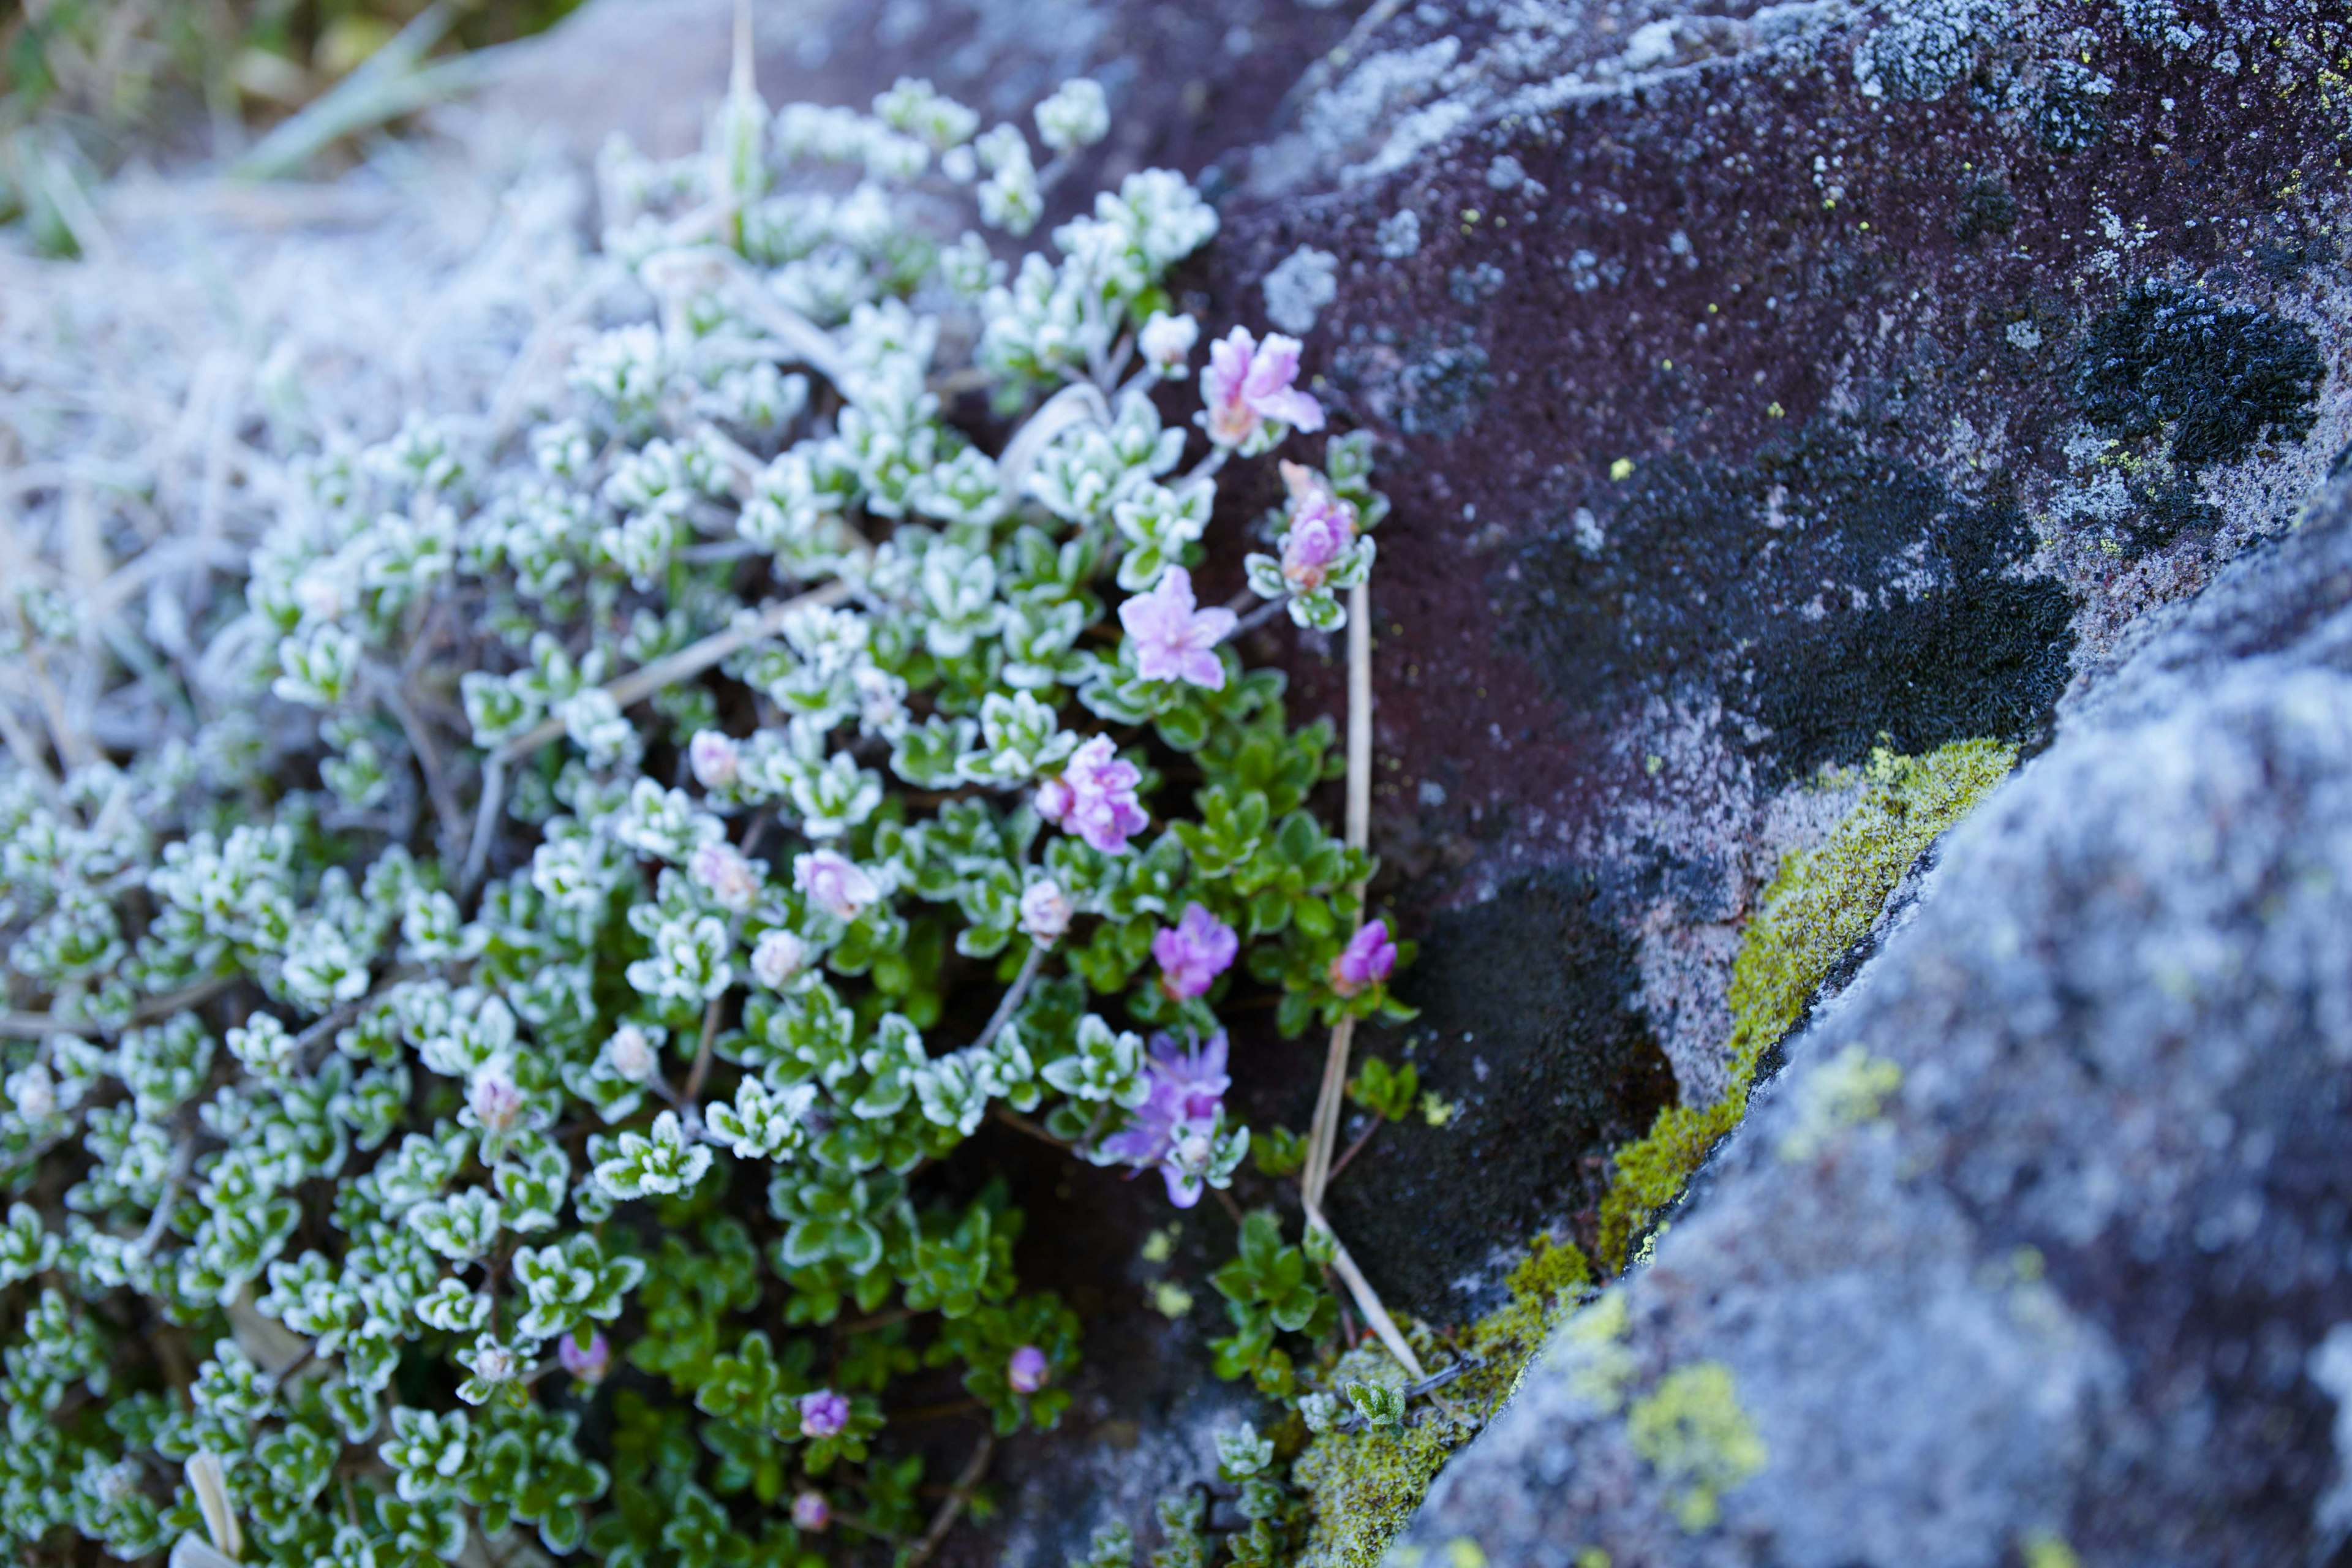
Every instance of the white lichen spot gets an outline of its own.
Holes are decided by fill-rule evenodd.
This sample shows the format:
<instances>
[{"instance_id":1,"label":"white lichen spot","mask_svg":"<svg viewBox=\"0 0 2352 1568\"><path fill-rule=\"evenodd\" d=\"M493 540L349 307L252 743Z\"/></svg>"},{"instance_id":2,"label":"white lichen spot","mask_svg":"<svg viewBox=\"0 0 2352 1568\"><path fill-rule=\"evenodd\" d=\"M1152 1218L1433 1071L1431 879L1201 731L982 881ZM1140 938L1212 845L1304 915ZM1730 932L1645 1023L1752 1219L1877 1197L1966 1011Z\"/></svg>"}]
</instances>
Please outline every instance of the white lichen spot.
<instances>
[{"instance_id":1,"label":"white lichen spot","mask_svg":"<svg viewBox=\"0 0 2352 1568\"><path fill-rule=\"evenodd\" d=\"M1375 232L1375 242L1383 258L1393 260L1408 259L1419 252L1422 243L1421 222L1417 213L1408 208L1398 212L1381 222Z\"/></svg>"},{"instance_id":2,"label":"white lichen spot","mask_svg":"<svg viewBox=\"0 0 2352 1568\"><path fill-rule=\"evenodd\" d=\"M1267 274L1263 283L1267 317L1277 327L1297 336L1311 331L1320 310L1337 299L1337 258L1333 253L1302 246Z\"/></svg>"}]
</instances>

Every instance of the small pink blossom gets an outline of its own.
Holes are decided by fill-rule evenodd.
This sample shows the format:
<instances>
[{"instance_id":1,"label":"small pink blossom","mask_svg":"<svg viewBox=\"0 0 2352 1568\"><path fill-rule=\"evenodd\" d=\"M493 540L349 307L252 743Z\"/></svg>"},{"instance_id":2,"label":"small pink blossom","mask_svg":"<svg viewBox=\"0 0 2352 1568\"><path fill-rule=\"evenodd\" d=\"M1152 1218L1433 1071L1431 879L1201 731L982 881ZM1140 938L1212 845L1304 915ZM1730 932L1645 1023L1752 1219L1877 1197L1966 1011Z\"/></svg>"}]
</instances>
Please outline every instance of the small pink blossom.
<instances>
[{"instance_id":1,"label":"small pink blossom","mask_svg":"<svg viewBox=\"0 0 2352 1568\"><path fill-rule=\"evenodd\" d=\"M513 1129L520 1119L524 1104L524 1096L503 1060L494 1060L476 1071L467 1087L467 1104L477 1123L487 1132L499 1135Z\"/></svg>"},{"instance_id":2,"label":"small pink blossom","mask_svg":"<svg viewBox=\"0 0 2352 1568\"><path fill-rule=\"evenodd\" d=\"M568 1332L560 1337L557 1351L559 1363L567 1373L580 1381L593 1384L601 1383L608 1373L610 1366L610 1344L604 1333L599 1331L593 1333L588 1344L582 1347L574 1334Z\"/></svg>"},{"instance_id":3,"label":"small pink blossom","mask_svg":"<svg viewBox=\"0 0 2352 1568\"><path fill-rule=\"evenodd\" d=\"M1323 428L1323 412L1314 396L1294 387L1301 345L1297 339L1272 332L1260 344L1245 328L1237 325L1226 338L1211 345L1210 364L1202 371L1205 408L1202 421L1213 442L1226 447L1247 447L1264 436L1269 422L1310 433Z\"/></svg>"},{"instance_id":4,"label":"small pink blossom","mask_svg":"<svg viewBox=\"0 0 2352 1568\"><path fill-rule=\"evenodd\" d=\"M820 1491L811 1489L797 1493L791 1506L791 1520L795 1528L805 1532L815 1533L824 1531L831 1522L832 1512L828 1499Z\"/></svg>"},{"instance_id":5,"label":"small pink blossom","mask_svg":"<svg viewBox=\"0 0 2352 1568\"><path fill-rule=\"evenodd\" d=\"M1181 1002L1204 994L1217 977L1232 965L1240 946L1235 932L1197 902L1187 905L1175 927L1160 929L1152 939L1151 951L1163 970L1160 984L1171 998Z\"/></svg>"},{"instance_id":6,"label":"small pink blossom","mask_svg":"<svg viewBox=\"0 0 2352 1568\"><path fill-rule=\"evenodd\" d=\"M1037 810L1050 823L1079 837L1100 853L1122 852L1129 837L1148 826L1150 820L1135 793L1141 774L1137 766L1118 759L1110 739L1098 735L1087 740L1071 756L1059 778L1042 783L1036 793Z\"/></svg>"},{"instance_id":7,"label":"small pink blossom","mask_svg":"<svg viewBox=\"0 0 2352 1568\"><path fill-rule=\"evenodd\" d=\"M1353 545L1357 535L1357 511L1352 504L1338 499L1318 476L1298 465L1285 462L1282 472L1292 494L1290 515L1282 545L1281 567L1285 580L1295 593L1310 594L1323 586L1334 563Z\"/></svg>"},{"instance_id":8,"label":"small pink blossom","mask_svg":"<svg viewBox=\"0 0 2352 1568\"><path fill-rule=\"evenodd\" d=\"M798 1409L803 1435L814 1440L835 1436L845 1428L851 1412L847 1396L828 1389L822 1389L799 1397Z\"/></svg>"},{"instance_id":9,"label":"small pink blossom","mask_svg":"<svg viewBox=\"0 0 2352 1568\"><path fill-rule=\"evenodd\" d=\"M751 973L758 984L771 990L780 990L805 967L809 951L806 943L792 931L777 929L763 933L754 946L751 959Z\"/></svg>"},{"instance_id":10,"label":"small pink blossom","mask_svg":"<svg viewBox=\"0 0 2352 1568\"><path fill-rule=\"evenodd\" d=\"M1047 878L1033 884L1024 891L1019 902L1020 926L1024 932L1040 943L1052 943L1066 932L1073 916L1072 906L1056 881Z\"/></svg>"},{"instance_id":11,"label":"small pink blossom","mask_svg":"<svg viewBox=\"0 0 2352 1568\"><path fill-rule=\"evenodd\" d=\"M1024 1344L1014 1351L1009 1359L1006 1376L1008 1384L1014 1392L1023 1394L1034 1394L1045 1386L1049 1377L1048 1358L1038 1346Z\"/></svg>"},{"instance_id":12,"label":"small pink blossom","mask_svg":"<svg viewBox=\"0 0 2352 1568\"><path fill-rule=\"evenodd\" d=\"M740 774L740 752L736 742L722 732L706 730L698 731L689 742L688 755L690 767L698 783L709 790L724 789L735 784Z\"/></svg>"},{"instance_id":13,"label":"small pink blossom","mask_svg":"<svg viewBox=\"0 0 2352 1568\"><path fill-rule=\"evenodd\" d=\"M688 862L689 876L702 886L720 907L738 913L749 910L758 900L762 881L759 871L733 845L721 841L701 845L692 851Z\"/></svg>"},{"instance_id":14,"label":"small pink blossom","mask_svg":"<svg viewBox=\"0 0 2352 1568\"><path fill-rule=\"evenodd\" d=\"M1354 527L1344 503L1327 502L1301 510L1293 519L1282 546L1281 563L1284 577L1296 592L1310 593L1324 585L1333 563L1354 543Z\"/></svg>"},{"instance_id":15,"label":"small pink blossom","mask_svg":"<svg viewBox=\"0 0 2352 1568\"><path fill-rule=\"evenodd\" d=\"M1213 690L1223 689L1226 672L1215 648L1237 624L1234 613L1220 606L1199 610L1188 570L1170 565L1151 591L1130 597L1119 607L1119 619L1135 647L1138 672L1148 680L1180 680Z\"/></svg>"},{"instance_id":16,"label":"small pink blossom","mask_svg":"<svg viewBox=\"0 0 2352 1568\"><path fill-rule=\"evenodd\" d=\"M822 849L794 857L794 886L821 910L843 921L853 921L879 899L880 890L870 875L837 852Z\"/></svg>"},{"instance_id":17,"label":"small pink blossom","mask_svg":"<svg viewBox=\"0 0 2352 1568\"><path fill-rule=\"evenodd\" d=\"M1392 971L1398 955L1383 920L1375 920L1358 930L1341 952L1329 963L1328 976L1333 989L1342 996L1353 995L1367 986L1383 982Z\"/></svg>"}]
</instances>

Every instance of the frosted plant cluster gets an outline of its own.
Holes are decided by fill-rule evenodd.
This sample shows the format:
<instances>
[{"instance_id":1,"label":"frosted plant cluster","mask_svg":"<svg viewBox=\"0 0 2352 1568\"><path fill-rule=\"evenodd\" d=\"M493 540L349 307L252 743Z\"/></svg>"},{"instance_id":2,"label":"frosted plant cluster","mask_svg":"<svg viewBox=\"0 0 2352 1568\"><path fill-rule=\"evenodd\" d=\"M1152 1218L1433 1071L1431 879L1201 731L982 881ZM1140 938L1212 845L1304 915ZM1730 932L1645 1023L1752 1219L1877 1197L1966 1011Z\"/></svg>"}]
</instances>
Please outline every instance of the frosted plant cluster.
<instances>
[{"instance_id":1,"label":"frosted plant cluster","mask_svg":"<svg viewBox=\"0 0 2352 1568\"><path fill-rule=\"evenodd\" d=\"M1236 326L1207 345L1166 284L1218 219L1181 175L1139 172L1011 264L1075 157L1109 128L1101 89L1075 81L1036 110L1038 142L906 80L861 112L729 96L698 156L661 163L616 145L598 166L604 246L579 263L635 308L532 331L486 416L406 419L377 442L238 427L221 447L289 479L253 548L230 547L204 491L155 521L192 539L208 588L192 618L132 620L91 595L71 526L4 591L11 694L0 702L0 921L5 921L0 1538L20 1557L92 1541L119 1558L398 1568L517 1549L688 1568L927 1554L971 1489L938 1515L885 1410L947 1378L1001 1436L1058 1420L1078 1358L1077 1319L1012 1268L1023 1219L1001 1186L928 1181L987 1121L1155 1180L1179 1206L1229 1185L1253 1139L1225 1105L1235 991L1268 1001L1283 1031L1402 1011L1386 991L1400 949L1360 907L1369 864L1308 811L1309 792L1341 771L1328 723L1290 724L1278 672L1244 668L1232 637L1254 615L1331 629L1373 563L1369 440L1333 435L1315 465L1291 460L1241 602L1203 605L1194 577L1221 472L1322 428L1292 340ZM1303 1249L1258 1213L1217 1281L1233 1323L1215 1366L1284 1401L1316 1393L1337 1310ZM1162 1520L1241 1561L1275 1562L1298 1512L1247 1432L1225 1458L1247 1528ZM68 715L136 687L152 721L96 740ZM1278 1128L1258 1140L1269 1173L1298 1146Z\"/></svg>"}]
</instances>

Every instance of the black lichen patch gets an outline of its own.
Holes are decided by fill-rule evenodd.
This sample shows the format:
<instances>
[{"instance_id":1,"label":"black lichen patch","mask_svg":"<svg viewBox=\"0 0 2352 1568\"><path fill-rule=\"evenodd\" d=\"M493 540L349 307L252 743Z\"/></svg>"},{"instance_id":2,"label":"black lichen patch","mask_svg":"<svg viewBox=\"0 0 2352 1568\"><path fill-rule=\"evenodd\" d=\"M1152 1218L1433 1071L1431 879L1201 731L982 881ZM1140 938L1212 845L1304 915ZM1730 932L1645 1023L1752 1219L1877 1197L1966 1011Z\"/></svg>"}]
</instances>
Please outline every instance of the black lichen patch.
<instances>
[{"instance_id":1,"label":"black lichen patch","mask_svg":"<svg viewBox=\"0 0 2352 1568\"><path fill-rule=\"evenodd\" d=\"M2164 483L2139 477L2126 481L2126 489L2135 510L2116 523L2113 533L2125 557L2134 558L2183 538L2208 537L2219 529L2221 520L2220 509L2206 500L2191 476L2176 474Z\"/></svg>"},{"instance_id":2,"label":"black lichen patch","mask_svg":"<svg viewBox=\"0 0 2352 1568\"><path fill-rule=\"evenodd\" d=\"M1470 432L1495 389L1489 357L1471 327L1459 323L1450 331L1418 334L1411 342L1401 342L1393 328L1351 333L1351 341L1334 356L1332 376L1356 416L1389 425L1407 436L1450 441ZM1488 273L1499 280L1500 273L1491 267L1464 275L1466 288L1486 289Z\"/></svg>"},{"instance_id":3,"label":"black lichen patch","mask_svg":"<svg viewBox=\"0 0 2352 1568\"><path fill-rule=\"evenodd\" d=\"M2113 90L2109 80L2072 61L2056 61L2046 68L2041 96L2032 115L2036 132L2043 146L2055 153L2069 154L2084 151L2105 136L2107 123L2103 101Z\"/></svg>"},{"instance_id":4,"label":"black lichen patch","mask_svg":"<svg viewBox=\"0 0 2352 1568\"><path fill-rule=\"evenodd\" d=\"M1599 550L1571 526L1536 541L1518 556L1518 606L1508 631L1562 696L1605 713L1644 695L1714 689L1732 732L1755 747L1768 779L1801 774L1826 762L1857 763L1881 744L1915 753L1968 737L2024 738L2038 730L2064 686L2073 643L2071 595L2059 583L2021 574L2034 542L2016 507L2003 499L1972 503L1909 462L1871 451L1853 430L1825 425L1767 445L1749 467L1729 469L1670 459L1612 499Z\"/></svg>"},{"instance_id":5,"label":"black lichen patch","mask_svg":"<svg viewBox=\"0 0 2352 1568\"><path fill-rule=\"evenodd\" d=\"M2003 184L1990 179L1978 179L1963 189L1950 229L1955 238L1966 243L1988 233L2008 236L2015 229L2017 218L2016 198Z\"/></svg>"},{"instance_id":6,"label":"black lichen patch","mask_svg":"<svg viewBox=\"0 0 2352 1568\"><path fill-rule=\"evenodd\" d=\"M1672 1073L1639 1008L1635 952L1591 877L1557 869L1517 879L1486 902L1439 915L1400 989L1423 1015L1403 1035L1415 1042L1412 1058L1430 1091L1460 1109L1441 1127L1418 1113L1381 1129L1329 1190L1331 1218L1389 1301L1442 1321L1457 1319L1476 1304L1455 1287L1478 1276L1497 1249L1522 1244L1533 1229L1591 1207L1605 1184L1605 1151L1645 1131L1675 1096ZM1359 1053L1401 1058L1400 1041L1360 1035Z\"/></svg>"},{"instance_id":7,"label":"black lichen patch","mask_svg":"<svg viewBox=\"0 0 2352 1568\"><path fill-rule=\"evenodd\" d=\"M2222 304L2202 293L2152 280L2143 283L2093 323L2078 375L2078 392L2084 412L2095 426L2129 440L2143 439L2170 429L2170 458L2190 468L2242 458L2265 437L2300 438L2312 428L2324 365L2309 329L2264 311Z\"/></svg>"}]
</instances>

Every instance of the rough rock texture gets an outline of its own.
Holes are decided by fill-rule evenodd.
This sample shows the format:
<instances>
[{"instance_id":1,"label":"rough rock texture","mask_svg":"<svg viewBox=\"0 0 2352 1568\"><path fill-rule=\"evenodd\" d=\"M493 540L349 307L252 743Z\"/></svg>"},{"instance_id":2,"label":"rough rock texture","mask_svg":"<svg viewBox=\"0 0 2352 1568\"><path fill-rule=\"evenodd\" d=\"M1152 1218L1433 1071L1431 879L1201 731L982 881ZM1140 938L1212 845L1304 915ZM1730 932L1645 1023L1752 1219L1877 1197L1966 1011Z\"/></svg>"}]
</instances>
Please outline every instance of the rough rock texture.
<instances>
[{"instance_id":1,"label":"rough rock texture","mask_svg":"<svg viewBox=\"0 0 2352 1568\"><path fill-rule=\"evenodd\" d=\"M2352 921L2352 484L2337 484L2298 533L2236 565L2123 670L2042 755L1949 838L1915 916L1789 1051L1789 1066L1719 1155L1706 1194L1656 1246L1654 1260L1570 1326L1504 1415L1442 1478L1411 1539L1425 1550L1470 1535L1495 1563L1570 1565L1590 1545L1622 1563L1977 1565L2068 1542L2085 1562L2324 1562L2342 1544L2344 1463L2313 1352L2352 1311L2352 977L2342 946ZM1659 1441L1657 1391L1692 1367L1722 1367L1732 1404ZM1720 1523L1690 1530L1694 1486L1715 1494Z\"/></svg>"},{"instance_id":2,"label":"rough rock texture","mask_svg":"<svg viewBox=\"0 0 2352 1568\"><path fill-rule=\"evenodd\" d=\"M1428 1082L1467 1108L1457 1150L1429 1129L1377 1140L1332 1200L1375 1281L1420 1312L1454 1320L1489 1298L1417 1255L1418 1237L1443 1227L1449 1260L1508 1248L1547 1219L1591 1237L1590 1117L1499 1062L1453 1001L1496 917L1465 918L1535 875L1580 879L1638 975L1631 1006L1693 1106L1723 1091L1730 961L1758 889L1836 812L1817 771L1978 736L2042 745L2056 713L2126 655L2153 612L2191 595L2249 542L2276 534L2352 432L2344 379L2345 21L2339 8L2280 0L1780 5L1468 0L1367 12L1346 60L1254 156L1202 287L1217 316L1271 310L1283 268L1305 252L1334 257L1336 289L1305 341L1339 418L1376 430L1395 514L1380 539L1378 894L1424 942L1424 1018L1369 1049L1413 1052ZM1489 1155L1501 1106L1514 1131L1565 1149L1513 1203L1417 1209ZM1627 1005L1620 981L1562 947L1552 974L1595 1017ZM1341 667L1311 650L1293 665L1307 704L1339 704ZM1486 989L1509 991L1525 970L1496 963Z\"/></svg>"}]
</instances>

